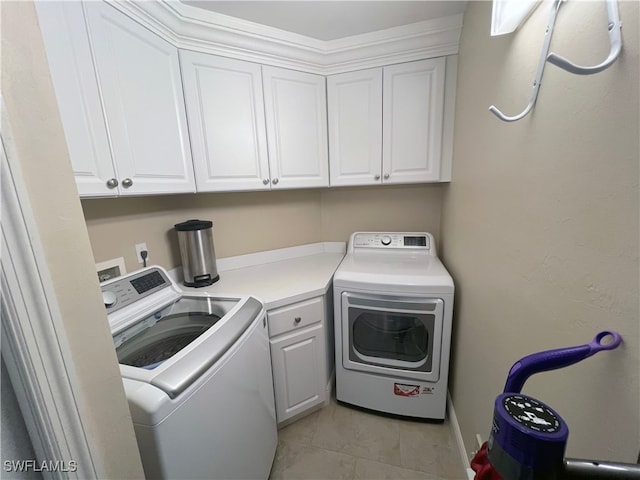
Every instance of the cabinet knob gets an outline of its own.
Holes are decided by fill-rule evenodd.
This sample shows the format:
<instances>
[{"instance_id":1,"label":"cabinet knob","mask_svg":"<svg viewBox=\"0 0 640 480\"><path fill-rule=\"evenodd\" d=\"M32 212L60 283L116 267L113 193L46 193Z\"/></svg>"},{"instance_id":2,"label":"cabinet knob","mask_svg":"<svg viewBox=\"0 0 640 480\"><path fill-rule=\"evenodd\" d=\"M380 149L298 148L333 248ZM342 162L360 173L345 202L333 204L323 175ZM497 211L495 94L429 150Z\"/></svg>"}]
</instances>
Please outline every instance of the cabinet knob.
<instances>
[{"instance_id":1,"label":"cabinet knob","mask_svg":"<svg viewBox=\"0 0 640 480\"><path fill-rule=\"evenodd\" d=\"M385 173L384 176L385 181L387 179L389 179L390 175L389 173Z\"/></svg>"},{"instance_id":2,"label":"cabinet knob","mask_svg":"<svg viewBox=\"0 0 640 480\"><path fill-rule=\"evenodd\" d=\"M132 186L133 184L133 183L132 179L128 178L124 178L121 183L123 187L128 188Z\"/></svg>"},{"instance_id":3,"label":"cabinet knob","mask_svg":"<svg viewBox=\"0 0 640 480\"><path fill-rule=\"evenodd\" d=\"M296 325L300 323L301 321L301 317L295 317L294 320L294 322Z\"/></svg>"},{"instance_id":4,"label":"cabinet knob","mask_svg":"<svg viewBox=\"0 0 640 480\"><path fill-rule=\"evenodd\" d=\"M116 178L112 178L106 181L106 183L107 187L111 189L116 188L118 184L118 182Z\"/></svg>"},{"instance_id":5,"label":"cabinet knob","mask_svg":"<svg viewBox=\"0 0 640 480\"><path fill-rule=\"evenodd\" d=\"M272 181L273 184L275 185L279 183L279 179L278 178L274 178Z\"/></svg>"},{"instance_id":6,"label":"cabinet knob","mask_svg":"<svg viewBox=\"0 0 640 480\"><path fill-rule=\"evenodd\" d=\"M374 177L375 180L378 180L382 177L378 174L376 174Z\"/></svg>"},{"instance_id":7,"label":"cabinet knob","mask_svg":"<svg viewBox=\"0 0 640 480\"><path fill-rule=\"evenodd\" d=\"M266 185L269 183L269 180L265 178L265 180L264 178L262 182L265 186Z\"/></svg>"}]
</instances>

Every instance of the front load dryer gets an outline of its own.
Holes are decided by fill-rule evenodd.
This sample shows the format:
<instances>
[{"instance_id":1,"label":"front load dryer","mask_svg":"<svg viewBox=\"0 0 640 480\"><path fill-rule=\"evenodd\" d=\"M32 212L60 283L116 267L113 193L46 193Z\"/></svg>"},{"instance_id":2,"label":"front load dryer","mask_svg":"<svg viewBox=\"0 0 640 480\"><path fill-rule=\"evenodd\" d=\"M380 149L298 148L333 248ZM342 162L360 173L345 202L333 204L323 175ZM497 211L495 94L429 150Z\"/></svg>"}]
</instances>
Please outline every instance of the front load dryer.
<instances>
[{"instance_id":1,"label":"front load dryer","mask_svg":"<svg viewBox=\"0 0 640 480\"><path fill-rule=\"evenodd\" d=\"M454 287L453 280L437 256L433 236L428 233L358 232L351 235L346 256L335 273L333 282L334 300L336 375L336 397L338 401L386 413L419 418L441 420L445 419Z\"/></svg>"}]
</instances>

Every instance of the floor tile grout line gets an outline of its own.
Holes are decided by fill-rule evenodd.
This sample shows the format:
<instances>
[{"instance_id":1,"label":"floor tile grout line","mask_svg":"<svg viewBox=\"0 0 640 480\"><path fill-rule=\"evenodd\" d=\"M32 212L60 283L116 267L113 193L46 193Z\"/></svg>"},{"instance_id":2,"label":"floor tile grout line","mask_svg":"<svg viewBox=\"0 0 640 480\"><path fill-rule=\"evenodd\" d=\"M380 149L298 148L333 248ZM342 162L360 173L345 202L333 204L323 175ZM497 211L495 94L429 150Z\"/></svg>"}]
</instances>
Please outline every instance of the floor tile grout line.
<instances>
[{"instance_id":1,"label":"floor tile grout line","mask_svg":"<svg viewBox=\"0 0 640 480\"><path fill-rule=\"evenodd\" d=\"M366 456L344 452L340 449L333 449L325 443L318 441L323 422L328 422L328 424L346 421L340 414L341 409L347 408L349 412L341 411L349 422L356 424L378 423L378 429L381 423L385 422L387 417L352 409L335 402L314 413L314 418L310 420L308 425L302 425L299 431L293 430L282 439L282 444L296 445L300 448L309 448L326 453L339 454L347 458L352 466L350 472L344 471L340 478L357 478L358 465L366 465L362 462L373 462L391 468L416 473L416 477L428 476L428 478L454 480L458 476L442 475L446 472L430 468L424 469L419 466L406 461L407 452L403 456L402 441L402 431L407 427L419 426L417 422L403 422L393 421L398 419L388 419L394 424L397 434L397 444L399 462L390 463L371 456ZM450 425L436 425L438 436L438 446L444 448L451 443ZM446 429L448 433L448 439L442 438L442 429ZM424 439L422 435L427 432L422 432L417 439ZM430 428L427 422L425 426L426 431ZM358 446L358 441L353 445ZM313 471L310 475L316 475ZM370 448L365 445L363 448ZM322 476L318 471L318 475Z\"/></svg>"}]
</instances>

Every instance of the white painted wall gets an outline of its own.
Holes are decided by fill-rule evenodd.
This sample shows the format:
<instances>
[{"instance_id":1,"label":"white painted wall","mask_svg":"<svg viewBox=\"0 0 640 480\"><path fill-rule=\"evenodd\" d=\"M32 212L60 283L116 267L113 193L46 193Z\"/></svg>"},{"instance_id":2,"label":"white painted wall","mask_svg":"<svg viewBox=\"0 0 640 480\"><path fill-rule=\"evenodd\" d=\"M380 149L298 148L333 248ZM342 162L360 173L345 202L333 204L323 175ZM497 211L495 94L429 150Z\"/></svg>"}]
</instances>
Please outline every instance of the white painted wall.
<instances>
[{"instance_id":1,"label":"white painted wall","mask_svg":"<svg viewBox=\"0 0 640 480\"><path fill-rule=\"evenodd\" d=\"M548 17L549 2L545 2L515 34L490 39L491 2L468 2L460 46L453 170L453 181L443 194L440 252L456 283L456 296L451 393L467 448L475 448L475 433L489 437L494 399L501 392L510 365L528 353L589 342L598 331L611 328L623 334L625 344L616 351L599 353L577 365L531 377L523 391L553 406L570 425L568 456L635 462L640 448L639 241L639 123L638 2L619 1L623 32L623 55L607 72L581 78L547 64L536 109L518 123L503 123L486 110L492 103L510 115L520 113L528 101ZM605 2L571 1L560 9L551 49L581 64L597 64L608 55Z\"/></svg>"}]
</instances>

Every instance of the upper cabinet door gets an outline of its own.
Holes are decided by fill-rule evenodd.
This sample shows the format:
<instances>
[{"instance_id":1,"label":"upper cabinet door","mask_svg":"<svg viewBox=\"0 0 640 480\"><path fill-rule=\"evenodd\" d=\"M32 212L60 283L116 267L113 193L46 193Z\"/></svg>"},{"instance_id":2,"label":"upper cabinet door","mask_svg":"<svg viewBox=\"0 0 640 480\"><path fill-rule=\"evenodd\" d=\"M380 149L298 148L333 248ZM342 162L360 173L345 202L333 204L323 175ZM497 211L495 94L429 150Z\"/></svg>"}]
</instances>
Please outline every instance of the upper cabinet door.
<instances>
[{"instance_id":1,"label":"upper cabinet door","mask_svg":"<svg viewBox=\"0 0 640 480\"><path fill-rule=\"evenodd\" d=\"M261 70L260 65L211 55L181 50L180 56L197 187L198 191L220 191L269 189L270 181L266 136Z\"/></svg>"},{"instance_id":2,"label":"upper cabinet door","mask_svg":"<svg viewBox=\"0 0 640 480\"><path fill-rule=\"evenodd\" d=\"M372 69L330 76L327 80L330 172L330 182L331 186L381 184L382 146L382 68Z\"/></svg>"},{"instance_id":3,"label":"upper cabinet door","mask_svg":"<svg viewBox=\"0 0 640 480\"><path fill-rule=\"evenodd\" d=\"M383 183L406 183L439 181L442 150L442 137L445 71L445 58L438 58L384 67L383 92Z\"/></svg>"},{"instance_id":4,"label":"upper cabinet door","mask_svg":"<svg viewBox=\"0 0 640 480\"><path fill-rule=\"evenodd\" d=\"M73 171L80 196L103 196L119 194L117 175L114 169L104 117L89 44L82 3L78 2L43 2L37 1L36 6L50 69Z\"/></svg>"},{"instance_id":5,"label":"upper cabinet door","mask_svg":"<svg viewBox=\"0 0 640 480\"><path fill-rule=\"evenodd\" d=\"M272 67L263 66L263 78L266 120L272 188L289 188L322 187L328 186L328 157L325 77L321 76Z\"/></svg>"},{"instance_id":6,"label":"upper cabinet door","mask_svg":"<svg viewBox=\"0 0 640 480\"><path fill-rule=\"evenodd\" d=\"M105 114L122 195L161 193L194 192L195 187L177 49L108 4L101 2L86 2L85 7L90 39L93 50L99 86L102 92Z\"/></svg>"}]
</instances>

